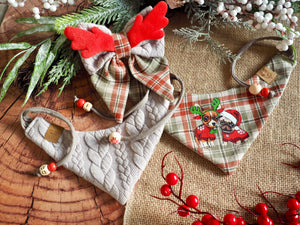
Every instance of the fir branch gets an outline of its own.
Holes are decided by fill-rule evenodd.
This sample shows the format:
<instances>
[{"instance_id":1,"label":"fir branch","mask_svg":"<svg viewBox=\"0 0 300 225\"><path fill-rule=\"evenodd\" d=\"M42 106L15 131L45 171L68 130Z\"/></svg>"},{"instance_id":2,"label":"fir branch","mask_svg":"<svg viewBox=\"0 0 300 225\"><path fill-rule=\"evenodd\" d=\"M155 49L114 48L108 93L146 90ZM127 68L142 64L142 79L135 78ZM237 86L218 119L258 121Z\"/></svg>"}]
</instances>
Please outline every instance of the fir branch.
<instances>
[{"instance_id":1,"label":"fir branch","mask_svg":"<svg viewBox=\"0 0 300 225\"><path fill-rule=\"evenodd\" d=\"M83 10L79 13L75 13L63 16L55 21L55 28L58 34L62 34L66 26L75 26L78 24L83 22L88 23L103 24L103 25L112 23L114 27L114 31L117 32L121 30L131 17L132 17L138 12L139 8L139 1L135 0L124 0L120 1L114 0L109 1L107 0L102 1L98 0L94 0L95 6Z\"/></svg>"},{"instance_id":2,"label":"fir branch","mask_svg":"<svg viewBox=\"0 0 300 225\"><path fill-rule=\"evenodd\" d=\"M39 95L47 90L49 86L53 83L57 86L59 82L62 78L62 85L59 89L60 91L58 95L59 96L62 92L65 86L70 83L71 79L75 76L80 69L81 67L80 61L81 61L77 51L72 50L70 46L70 42L68 41L67 41L62 48L62 50L60 54L60 58L54 64L51 68L47 76L48 77L48 81L47 82L43 84L43 89L39 92L38 96Z\"/></svg>"},{"instance_id":3,"label":"fir branch","mask_svg":"<svg viewBox=\"0 0 300 225\"><path fill-rule=\"evenodd\" d=\"M216 17L218 18L212 22L212 25L216 28L224 28L229 27L243 29L251 31L255 31L255 28L251 25L249 25L249 23L242 21L238 21L232 22L224 19L220 17Z\"/></svg>"},{"instance_id":4,"label":"fir branch","mask_svg":"<svg viewBox=\"0 0 300 225\"><path fill-rule=\"evenodd\" d=\"M232 62L237 56L231 52L231 50L227 48L224 44L222 44L216 40L212 38L209 36L208 35L206 39L207 43L207 44L212 54L217 56L217 57L220 63L221 61L226 64L226 61Z\"/></svg>"},{"instance_id":5,"label":"fir branch","mask_svg":"<svg viewBox=\"0 0 300 225\"><path fill-rule=\"evenodd\" d=\"M63 16L55 21L55 29L58 34L63 34L64 30L67 26L76 26L77 24L85 22L86 23L104 24L109 23L117 18L120 9L117 6L113 8L107 8L100 6L94 6L92 7L84 10L79 13L75 13L67 15L68 16Z\"/></svg>"}]
</instances>

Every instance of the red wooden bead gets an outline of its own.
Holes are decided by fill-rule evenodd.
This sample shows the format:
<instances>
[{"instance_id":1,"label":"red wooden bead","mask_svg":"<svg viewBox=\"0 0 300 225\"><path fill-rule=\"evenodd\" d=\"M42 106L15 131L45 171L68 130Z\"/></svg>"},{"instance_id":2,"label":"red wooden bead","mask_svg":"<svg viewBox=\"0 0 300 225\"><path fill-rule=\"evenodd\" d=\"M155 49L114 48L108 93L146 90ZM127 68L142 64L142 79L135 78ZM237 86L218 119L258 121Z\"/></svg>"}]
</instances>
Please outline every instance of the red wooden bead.
<instances>
[{"instance_id":1,"label":"red wooden bead","mask_svg":"<svg viewBox=\"0 0 300 225\"><path fill-rule=\"evenodd\" d=\"M160 190L162 195L165 196L169 196L171 193L172 192L170 186L167 184L166 184L162 186Z\"/></svg>"},{"instance_id":2,"label":"red wooden bead","mask_svg":"<svg viewBox=\"0 0 300 225\"><path fill-rule=\"evenodd\" d=\"M235 215L228 213L230 214L226 214L224 217L223 222L225 225L236 225L237 223L237 219Z\"/></svg>"},{"instance_id":3,"label":"red wooden bead","mask_svg":"<svg viewBox=\"0 0 300 225\"><path fill-rule=\"evenodd\" d=\"M299 215L297 211L295 210L288 210L285 214L286 219L290 222L298 222L299 218Z\"/></svg>"},{"instance_id":4,"label":"red wooden bead","mask_svg":"<svg viewBox=\"0 0 300 225\"><path fill-rule=\"evenodd\" d=\"M272 225L273 223L273 221L266 215L260 215L257 220L258 224L261 225Z\"/></svg>"},{"instance_id":5,"label":"red wooden bead","mask_svg":"<svg viewBox=\"0 0 300 225\"><path fill-rule=\"evenodd\" d=\"M55 171L56 171L57 167L56 163L52 162L48 165L48 170L52 172Z\"/></svg>"},{"instance_id":6,"label":"red wooden bead","mask_svg":"<svg viewBox=\"0 0 300 225\"><path fill-rule=\"evenodd\" d=\"M255 206L255 210L258 214L262 215L266 215L268 212L268 206L264 203L259 203Z\"/></svg>"},{"instance_id":7,"label":"red wooden bead","mask_svg":"<svg viewBox=\"0 0 300 225\"><path fill-rule=\"evenodd\" d=\"M82 99L78 99L76 103L76 106L79 108L83 108L83 107L86 102L85 100L81 98Z\"/></svg>"},{"instance_id":8,"label":"red wooden bead","mask_svg":"<svg viewBox=\"0 0 300 225\"><path fill-rule=\"evenodd\" d=\"M241 217L240 217L238 218L237 219L237 225L246 225L246 224L245 220Z\"/></svg>"},{"instance_id":9,"label":"red wooden bead","mask_svg":"<svg viewBox=\"0 0 300 225\"><path fill-rule=\"evenodd\" d=\"M166 182L170 185L176 185L179 179L177 174L175 173L169 173L166 177Z\"/></svg>"},{"instance_id":10,"label":"red wooden bead","mask_svg":"<svg viewBox=\"0 0 300 225\"><path fill-rule=\"evenodd\" d=\"M178 207L178 211L177 211L179 215L179 216L184 217L188 216L189 214L189 207L185 205L182 205Z\"/></svg>"},{"instance_id":11,"label":"red wooden bead","mask_svg":"<svg viewBox=\"0 0 300 225\"><path fill-rule=\"evenodd\" d=\"M262 88L261 92L259 93L264 97L268 97L270 93L270 89L268 88Z\"/></svg>"},{"instance_id":12,"label":"red wooden bead","mask_svg":"<svg viewBox=\"0 0 300 225\"><path fill-rule=\"evenodd\" d=\"M197 196L193 195L189 195L186 200L186 204L190 207L192 208L196 208L198 206L199 202L199 200Z\"/></svg>"},{"instance_id":13,"label":"red wooden bead","mask_svg":"<svg viewBox=\"0 0 300 225\"><path fill-rule=\"evenodd\" d=\"M288 199L287 203L287 207L291 210L298 210L300 206L299 203L299 201L298 200L294 198L289 198L291 199Z\"/></svg>"},{"instance_id":14,"label":"red wooden bead","mask_svg":"<svg viewBox=\"0 0 300 225\"><path fill-rule=\"evenodd\" d=\"M194 225L202 225L204 224L200 221L198 220L196 221L195 221L191 224Z\"/></svg>"}]
</instances>

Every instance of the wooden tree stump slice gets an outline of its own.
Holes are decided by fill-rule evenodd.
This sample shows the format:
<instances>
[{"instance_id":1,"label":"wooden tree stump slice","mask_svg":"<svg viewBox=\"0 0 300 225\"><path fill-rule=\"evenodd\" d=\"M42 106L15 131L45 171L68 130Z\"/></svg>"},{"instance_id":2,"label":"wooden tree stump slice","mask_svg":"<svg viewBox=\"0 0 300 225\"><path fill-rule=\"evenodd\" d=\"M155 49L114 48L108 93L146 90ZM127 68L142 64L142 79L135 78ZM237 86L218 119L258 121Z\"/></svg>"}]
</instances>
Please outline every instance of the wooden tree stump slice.
<instances>
[{"instance_id":1,"label":"wooden tree stump slice","mask_svg":"<svg viewBox=\"0 0 300 225\"><path fill-rule=\"evenodd\" d=\"M26 105L22 107L25 98L24 91L15 87L11 87L0 105L0 224L28 224L32 225L43 224L51 225L64 224L88 225L99 224L122 224L125 207L121 205L109 195L66 169L60 168L49 176L40 178L32 175L33 171L37 169L41 164L53 161L42 149L25 137L24 132L20 124L20 114L24 109L37 106L49 108L58 111L72 122L76 130L85 131L103 129L115 125L114 122L102 119L92 113L87 113L75 107L73 100L76 95L94 103L96 107L103 108L98 95L94 90L86 72L84 70L73 79L71 84L65 88L62 94L58 97L58 87L53 87L37 98L31 98ZM24 26L14 22L15 18L31 16L31 2L27 1L24 8L15 9L10 7L0 29L0 37L1 43L7 42L14 34L22 30ZM15 54L11 51L1 51L0 56L0 72L4 67L9 59ZM4 79L1 79L0 86L2 87ZM29 40L34 42L37 36ZM50 119L44 115L47 120Z\"/></svg>"}]
</instances>

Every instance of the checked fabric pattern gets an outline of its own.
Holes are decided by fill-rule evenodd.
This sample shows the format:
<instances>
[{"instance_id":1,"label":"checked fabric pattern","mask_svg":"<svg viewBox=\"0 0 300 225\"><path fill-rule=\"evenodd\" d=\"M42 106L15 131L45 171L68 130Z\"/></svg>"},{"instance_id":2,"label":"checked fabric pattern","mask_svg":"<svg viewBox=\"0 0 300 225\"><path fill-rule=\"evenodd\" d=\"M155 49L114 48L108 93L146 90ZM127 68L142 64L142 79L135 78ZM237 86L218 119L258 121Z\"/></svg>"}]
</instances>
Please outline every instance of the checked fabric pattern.
<instances>
[{"instance_id":1,"label":"checked fabric pattern","mask_svg":"<svg viewBox=\"0 0 300 225\"><path fill-rule=\"evenodd\" d=\"M276 81L269 85L256 75L247 81L249 83L257 82L275 92L275 95L267 98L250 94L246 87L236 87L223 92L208 94L193 94L185 93L184 99L176 110L172 117L167 123L164 130L186 146L216 165L224 172L229 175L233 173L237 168L239 163L250 146L257 137L277 103L278 103L289 80L289 78L294 66L289 58L283 55L275 55L266 66L279 75ZM221 118L219 120L223 117L231 122L236 128L231 134L223 132L218 124L215 129L215 133L208 131L209 135L213 136L215 140L199 143L195 137L200 133L209 128L200 120L198 116L190 111L192 106L199 106L210 115L213 113L211 103L217 98L220 102L220 108L216 110ZM239 139L230 139L233 141L228 141L225 136L229 137L231 135Z\"/></svg>"},{"instance_id":2,"label":"checked fabric pattern","mask_svg":"<svg viewBox=\"0 0 300 225\"><path fill-rule=\"evenodd\" d=\"M78 28L67 27L65 32L66 36L72 40L72 46L76 45L80 46L80 39L76 39L76 33L84 39L84 35L96 36L96 41L101 41L101 35L109 39L111 35L113 40L114 50L102 51L88 58L82 57L82 61L85 68L91 76L91 82L107 106L117 123L122 123L124 117L126 105L128 98L134 103L138 102L148 89L171 102L174 100L173 91L173 87L170 81L170 76L168 62L164 55L164 37L157 39L145 39L137 45L132 47L129 38L129 34L135 26L135 17L126 24L123 32L119 33L112 33L109 29L104 26L87 23L78 24ZM155 27L155 21L151 25L151 19L155 20L155 14L157 13L157 18L167 19L164 16L168 6L164 2L160 2L155 8L148 7L141 11L137 17L142 16L146 24L145 26ZM161 28L156 28L163 33ZM110 45L107 49L111 49Z\"/></svg>"}]
</instances>

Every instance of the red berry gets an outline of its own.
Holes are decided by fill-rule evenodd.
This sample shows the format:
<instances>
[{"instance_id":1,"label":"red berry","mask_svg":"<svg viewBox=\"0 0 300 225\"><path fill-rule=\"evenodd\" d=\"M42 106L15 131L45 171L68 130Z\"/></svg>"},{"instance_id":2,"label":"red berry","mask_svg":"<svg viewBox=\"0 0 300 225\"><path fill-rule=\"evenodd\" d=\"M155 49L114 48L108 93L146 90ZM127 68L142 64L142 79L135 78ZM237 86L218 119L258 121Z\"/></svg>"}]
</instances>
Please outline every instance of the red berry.
<instances>
[{"instance_id":1,"label":"red berry","mask_svg":"<svg viewBox=\"0 0 300 225\"><path fill-rule=\"evenodd\" d=\"M258 214L262 215L266 215L268 211L268 206L264 203L259 203L255 206L255 210Z\"/></svg>"},{"instance_id":2,"label":"red berry","mask_svg":"<svg viewBox=\"0 0 300 225\"><path fill-rule=\"evenodd\" d=\"M76 103L76 106L79 108L83 108L83 107L86 102L84 99L78 99Z\"/></svg>"},{"instance_id":3,"label":"red berry","mask_svg":"<svg viewBox=\"0 0 300 225\"><path fill-rule=\"evenodd\" d=\"M57 167L56 163L53 162L48 165L48 170L52 172L55 171L56 171Z\"/></svg>"},{"instance_id":4,"label":"red berry","mask_svg":"<svg viewBox=\"0 0 300 225\"><path fill-rule=\"evenodd\" d=\"M195 221L191 224L194 225L203 225L203 223L199 220Z\"/></svg>"},{"instance_id":5,"label":"red berry","mask_svg":"<svg viewBox=\"0 0 300 225\"><path fill-rule=\"evenodd\" d=\"M300 206L299 203L299 201L298 200L294 198L289 198L291 199L288 199L287 203L287 207L291 210L298 210Z\"/></svg>"},{"instance_id":6,"label":"red berry","mask_svg":"<svg viewBox=\"0 0 300 225\"><path fill-rule=\"evenodd\" d=\"M210 219L213 218L211 215L207 214L205 214L202 218L201 220L204 225L207 225Z\"/></svg>"},{"instance_id":7,"label":"red berry","mask_svg":"<svg viewBox=\"0 0 300 225\"><path fill-rule=\"evenodd\" d=\"M177 174L175 173L169 173L166 177L166 182L170 185L176 185L179 179Z\"/></svg>"},{"instance_id":8,"label":"red berry","mask_svg":"<svg viewBox=\"0 0 300 225\"><path fill-rule=\"evenodd\" d=\"M245 220L241 217L240 217L238 218L237 219L237 225L246 225L246 224Z\"/></svg>"},{"instance_id":9,"label":"red berry","mask_svg":"<svg viewBox=\"0 0 300 225\"><path fill-rule=\"evenodd\" d=\"M228 213L230 214L226 214L224 217L223 221L224 225L236 225L237 223L237 219L235 215Z\"/></svg>"},{"instance_id":10,"label":"red berry","mask_svg":"<svg viewBox=\"0 0 300 225\"><path fill-rule=\"evenodd\" d=\"M208 220L207 225L220 225L220 222L214 218L212 217Z\"/></svg>"},{"instance_id":11,"label":"red berry","mask_svg":"<svg viewBox=\"0 0 300 225\"><path fill-rule=\"evenodd\" d=\"M186 200L186 204L190 207L192 208L196 208L198 206L199 202L199 200L197 196L193 195L189 195Z\"/></svg>"},{"instance_id":12,"label":"red berry","mask_svg":"<svg viewBox=\"0 0 300 225\"><path fill-rule=\"evenodd\" d=\"M297 211L295 210L288 210L285 214L286 219L290 222L298 222L299 218L299 215Z\"/></svg>"},{"instance_id":13,"label":"red berry","mask_svg":"<svg viewBox=\"0 0 300 225\"><path fill-rule=\"evenodd\" d=\"M298 191L295 195L296 198L299 202L300 200L300 191Z\"/></svg>"},{"instance_id":14,"label":"red berry","mask_svg":"<svg viewBox=\"0 0 300 225\"><path fill-rule=\"evenodd\" d=\"M258 224L261 225L272 225L273 223L273 221L266 215L260 215L257 220Z\"/></svg>"},{"instance_id":15,"label":"red berry","mask_svg":"<svg viewBox=\"0 0 300 225\"><path fill-rule=\"evenodd\" d=\"M170 186L167 184L166 184L162 186L160 190L162 195L165 196L169 196L171 193L172 192Z\"/></svg>"},{"instance_id":16,"label":"red berry","mask_svg":"<svg viewBox=\"0 0 300 225\"><path fill-rule=\"evenodd\" d=\"M295 222L290 222L289 225L300 225L300 223L297 221L293 221Z\"/></svg>"},{"instance_id":17,"label":"red berry","mask_svg":"<svg viewBox=\"0 0 300 225\"><path fill-rule=\"evenodd\" d=\"M261 92L259 93L264 97L268 97L270 93L270 89L268 88L262 88Z\"/></svg>"},{"instance_id":18,"label":"red berry","mask_svg":"<svg viewBox=\"0 0 300 225\"><path fill-rule=\"evenodd\" d=\"M189 207L185 205L182 205L178 207L178 211L177 211L179 215L179 216L184 217L188 216L189 214Z\"/></svg>"}]
</instances>

